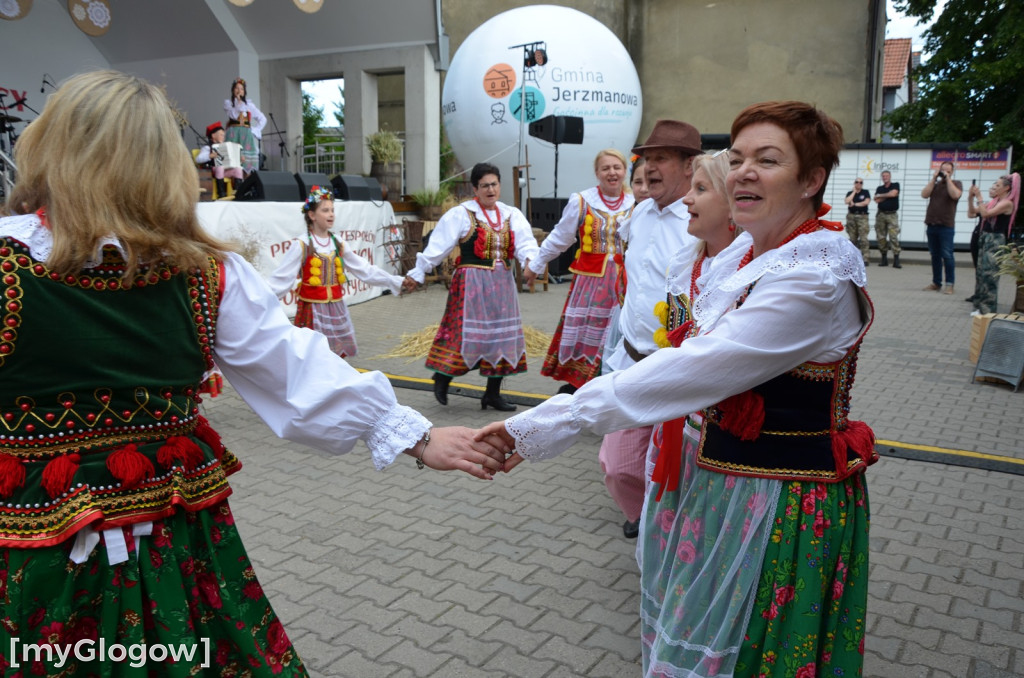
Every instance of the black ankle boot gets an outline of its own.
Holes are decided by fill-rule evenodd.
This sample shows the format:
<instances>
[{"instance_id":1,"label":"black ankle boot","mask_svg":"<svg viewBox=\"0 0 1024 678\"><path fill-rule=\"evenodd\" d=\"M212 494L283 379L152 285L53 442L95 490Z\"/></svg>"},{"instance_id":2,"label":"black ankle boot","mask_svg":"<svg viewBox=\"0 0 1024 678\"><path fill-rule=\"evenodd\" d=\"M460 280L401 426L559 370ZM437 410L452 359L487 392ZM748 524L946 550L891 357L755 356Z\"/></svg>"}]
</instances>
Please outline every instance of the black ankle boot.
<instances>
[{"instance_id":1,"label":"black ankle boot","mask_svg":"<svg viewBox=\"0 0 1024 678\"><path fill-rule=\"evenodd\" d=\"M881 267L886 267L889 265L888 262L888 256L887 252L881 254L881 261L879 265Z\"/></svg>"},{"instance_id":2,"label":"black ankle boot","mask_svg":"<svg viewBox=\"0 0 1024 678\"><path fill-rule=\"evenodd\" d=\"M893 261L893 268L898 269L902 268L902 267L900 263L900 259L899 254L894 254Z\"/></svg>"},{"instance_id":3,"label":"black ankle boot","mask_svg":"<svg viewBox=\"0 0 1024 678\"><path fill-rule=\"evenodd\" d=\"M502 377L492 378L487 379L486 391L481 400L481 409L487 409L488 405L496 410L506 412L516 410L516 405L507 402L500 394L500 390Z\"/></svg>"},{"instance_id":4,"label":"black ankle boot","mask_svg":"<svg viewBox=\"0 0 1024 678\"><path fill-rule=\"evenodd\" d=\"M452 378L451 376L439 373L434 373L433 379L434 383L433 389L436 400L443 405L448 405L448 389Z\"/></svg>"}]
</instances>

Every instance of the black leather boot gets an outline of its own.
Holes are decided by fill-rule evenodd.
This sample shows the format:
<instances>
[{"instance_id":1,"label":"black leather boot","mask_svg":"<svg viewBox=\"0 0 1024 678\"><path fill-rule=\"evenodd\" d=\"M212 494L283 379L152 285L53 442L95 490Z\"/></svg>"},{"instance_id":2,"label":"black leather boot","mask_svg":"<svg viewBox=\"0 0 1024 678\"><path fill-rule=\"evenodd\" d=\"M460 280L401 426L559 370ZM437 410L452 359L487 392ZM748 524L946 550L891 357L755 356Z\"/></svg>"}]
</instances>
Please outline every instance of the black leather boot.
<instances>
[{"instance_id":1,"label":"black leather boot","mask_svg":"<svg viewBox=\"0 0 1024 678\"><path fill-rule=\"evenodd\" d=\"M492 377L487 379L487 383L485 393L481 400L481 409L487 409L488 405L496 410L506 412L516 410L516 405L507 402L500 394L500 390L502 379L501 377Z\"/></svg>"},{"instance_id":2,"label":"black leather boot","mask_svg":"<svg viewBox=\"0 0 1024 678\"><path fill-rule=\"evenodd\" d=\"M902 267L900 263L900 259L899 254L894 254L893 261L893 268L898 269L902 268Z\"/></svg>"},{"instance_id":3,"label":"black leather boot","mask_svg":"<svg viewBox=\"0 0 1024 678\"><path fill-rule=\"evenodd\" d=\"M435 372L433 376L434 384L433 388L435 397L438 402L443 405L448 405L448 390L452 377L444 374Z\"/></svg>"},{"instance_id":4,"label":"black leather boot","mask_svg":"<svg viewBox=\"0 0 1024 678\"><path fill-rule=\"evenodd\" d=\"M881 261L879 265L881 267L886 267L889 265L888 262L888 256L887 252L883 252L881 255Z\"/></svg>"}]
</instances>

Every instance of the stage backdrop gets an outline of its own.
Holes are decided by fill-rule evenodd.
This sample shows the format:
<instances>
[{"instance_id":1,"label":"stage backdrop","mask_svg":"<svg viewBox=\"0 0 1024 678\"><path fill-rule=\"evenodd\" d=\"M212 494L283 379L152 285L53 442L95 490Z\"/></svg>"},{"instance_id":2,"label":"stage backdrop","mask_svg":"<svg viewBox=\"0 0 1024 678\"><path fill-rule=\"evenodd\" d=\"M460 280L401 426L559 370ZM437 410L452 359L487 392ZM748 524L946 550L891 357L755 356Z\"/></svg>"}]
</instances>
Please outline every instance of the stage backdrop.
<instances>
[{"instance_id":1,"label":"stage backdrop","mask_svg":"<svg viewBox=\"0 0 1024 678\"><path fill-rule=\"evenodd\" d=\"M197 215L203 227L215 237L235 243L240 253L266 278L276 269L281 256L291 244L292 238L305 237L306 229L301 209L302 203L217 201L197 204ZM335 201L336 218L333 230L340 244L380 267L396 274L400 252L390 242L399 239L397 228L393 227L394 213L390 202L357 202ZM373 299L382 294L383 288L369 286L350 278L345 287L345 302L350 305ZM283 301L289 316L294 315L294 293L289 293Z\"/></svg>"}]
</instances>

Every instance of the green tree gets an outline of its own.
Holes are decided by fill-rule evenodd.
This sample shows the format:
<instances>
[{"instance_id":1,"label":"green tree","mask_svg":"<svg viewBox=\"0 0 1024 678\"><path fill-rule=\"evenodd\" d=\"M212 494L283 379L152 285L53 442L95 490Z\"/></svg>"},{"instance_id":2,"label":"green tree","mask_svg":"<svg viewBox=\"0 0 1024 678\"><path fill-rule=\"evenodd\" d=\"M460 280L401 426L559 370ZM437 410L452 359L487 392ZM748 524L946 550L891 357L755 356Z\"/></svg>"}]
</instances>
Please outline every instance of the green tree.
<instances>
[{"instance_id":1,"label":"green tree","mask_svg":"<svg viewBox=\"0 0 1024 678\"><path fill-rule=\"evenodd\" d=\"M1013 145L1015 149L1014 169L1024 169L1024 38L1024 3L1019 0L949 0L933 24L926 30L924 52L932 56L914 74L919 87L917 100L897 109L883 118L897 136L912 142L947 142L970 141L974 150L994 150ZM897 10L927 22L935 14L936 0L895 0L894 4Z\"/></svg>"},{"instance_id":2,"label":"green tree","mask_svg":"<svg viewBox=\"0 0 1024 678\"><path fill-rule=\"evenodd\" d=\"M317 133L320 128L324 118L324 113L322 107L318 107L314 105L312 96L307 93L303 93L302 97L303 113L303 145L314 145Z\"/></svg>"},{"instance_id":3,"label":"green tree","mask_svg":"<svg viewBox=\"0 0 1024 678\"><path fill-rule=\"evenodd\" d=\"M339 86L338 88L339 94L339 101L334 102L335 110L333 114L337 122L338 127L344 129L344 113L345 99L343 87Z\"/></svg>"}]
</instances>

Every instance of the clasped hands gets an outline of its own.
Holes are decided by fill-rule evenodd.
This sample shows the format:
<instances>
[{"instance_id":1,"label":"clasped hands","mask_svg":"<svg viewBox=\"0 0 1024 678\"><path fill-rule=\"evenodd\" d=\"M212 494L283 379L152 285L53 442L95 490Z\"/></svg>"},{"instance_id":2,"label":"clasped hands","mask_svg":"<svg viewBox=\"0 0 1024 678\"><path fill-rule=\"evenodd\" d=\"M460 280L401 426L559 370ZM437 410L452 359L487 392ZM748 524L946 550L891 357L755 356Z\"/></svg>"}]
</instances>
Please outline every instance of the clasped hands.
<instances>
[{"instance_id":1,"label":"clasped hands","mask_svg":"<svg viewBox=\"0 0 1024 678\"><path fill-rule=\"evenodd\" d=\"M408 455L420 458L423 464L435 470L460 470L480 479L491 480L498 471L508 472L524 459L514 451L515 440L506 430L502 421L498 421L476 430L458 426L435 428L431 430L431 440L422 453L418 444L405 451Z\"/></svg>"}]
</instances>

